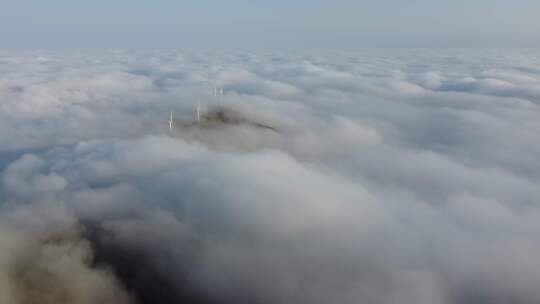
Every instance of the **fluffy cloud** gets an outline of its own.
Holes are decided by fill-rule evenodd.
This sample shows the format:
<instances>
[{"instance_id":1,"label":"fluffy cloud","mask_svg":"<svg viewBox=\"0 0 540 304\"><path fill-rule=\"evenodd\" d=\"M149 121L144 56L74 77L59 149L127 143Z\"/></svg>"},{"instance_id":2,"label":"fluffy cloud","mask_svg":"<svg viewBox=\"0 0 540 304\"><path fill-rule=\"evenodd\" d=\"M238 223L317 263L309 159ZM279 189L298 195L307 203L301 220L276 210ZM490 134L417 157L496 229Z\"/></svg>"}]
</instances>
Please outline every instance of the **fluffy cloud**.
<instances>
[{"instance_id":1,"label":"fluffy cloud","mask_svg":"<svg viewBox=\"0 0 540 304\"><path fill-rule=\"evenodd\" d=\"M191 302L320 303L532 303L540 301L539 285L540 181L540 97L540 61L525 51L507 51L508 58L489 53L482 57L475 51L430 51L425 54L396 51L295 55L249 54L225 52L199 54L172 51L2 54L0 68L0 169L0 241L3 249L0 259L0 300L9 304L29 303L53 286L63 286L46 296L46 303L166 303ZM207 109L218 103L250 123L240 124L193 124L196 103ZM213 102L213 86L224 87L225 96ZM170 132L167 121L173 110L176 128Z\"/></svg>"}]
</instances>

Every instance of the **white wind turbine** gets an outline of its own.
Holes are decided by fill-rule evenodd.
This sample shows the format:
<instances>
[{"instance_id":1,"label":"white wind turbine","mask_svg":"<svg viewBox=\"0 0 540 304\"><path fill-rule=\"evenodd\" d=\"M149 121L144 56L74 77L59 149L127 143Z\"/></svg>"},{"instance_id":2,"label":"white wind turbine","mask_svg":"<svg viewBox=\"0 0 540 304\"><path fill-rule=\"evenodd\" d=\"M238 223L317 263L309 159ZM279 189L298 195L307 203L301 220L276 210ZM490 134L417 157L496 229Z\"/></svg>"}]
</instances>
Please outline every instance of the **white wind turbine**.
<instances>
[{"instance_id":1,"label":"white wind turbine","mask_svg":"<svg viewBox=\"0 0 540 304\"><path fill-rule=\"evenodd\" d=\"M172 130L174 126L173 116L173 112L171 110L170 115L170 117L168 122L169 124L169 131L173 131Z\"/></svg>"}]
</instances>

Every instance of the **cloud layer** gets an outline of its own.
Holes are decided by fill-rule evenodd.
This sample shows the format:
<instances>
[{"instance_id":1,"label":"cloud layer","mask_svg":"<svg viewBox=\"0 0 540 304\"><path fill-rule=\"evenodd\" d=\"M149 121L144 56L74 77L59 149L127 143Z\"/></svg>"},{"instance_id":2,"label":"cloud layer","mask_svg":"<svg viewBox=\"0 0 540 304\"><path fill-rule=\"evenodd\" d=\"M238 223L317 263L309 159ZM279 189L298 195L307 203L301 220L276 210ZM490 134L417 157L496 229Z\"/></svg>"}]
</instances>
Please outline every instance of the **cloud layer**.
<instances>
[{"instance_id":1,"label":"cloud layer","mask_svg":"<svg viewBox=\"0 0 540 304\"><path fill-rule=\"evenodd\" d=\"M140 52L117 51L0 53L0 245L0 302L9 304L32 303L37 296L47 303L167 303L190 302L289 303L540 303L540 238L540 142L540 57L537 51L373 50L369 51L304 54L154 51ZM219 103L261 123L275 127L277 131L245 125L227 125L217 128L192 127L194 105L213 106L212 86L223 86L225 94ZM172 110L177 128L169 132L167 120Z\"/></svg>"}]
</instances>

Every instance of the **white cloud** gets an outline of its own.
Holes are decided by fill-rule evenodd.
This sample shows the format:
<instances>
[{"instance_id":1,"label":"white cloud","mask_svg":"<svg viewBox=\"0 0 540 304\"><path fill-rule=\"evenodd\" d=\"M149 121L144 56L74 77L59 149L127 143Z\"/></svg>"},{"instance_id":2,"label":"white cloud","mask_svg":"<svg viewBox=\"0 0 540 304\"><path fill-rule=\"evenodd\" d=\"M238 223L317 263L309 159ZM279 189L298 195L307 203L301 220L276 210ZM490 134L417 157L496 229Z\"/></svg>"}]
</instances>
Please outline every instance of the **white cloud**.
<instances>
[{"instance_id":1,"label":"white cloud","mask_svg":"<svg viewBox=\"0 0 540 304\"><path fill-rule=\"evenodd\" d=\"M540 74L519 64L488 56L481 60L472 50L470 56L436 53L403 56L397 49L394 53L344 52L311 56L281 56L234 53L197 54L162 51L65 54L52 52L40 56L12 55L0 65L0 165L2 169L0 239L11 251L0 254L0 292L14 284L8 265L19 259L12 252L37 248L23 263L53 268L54 282L65 284L64 268L77 272L65 290L78 299L84 291L110 304L129 300L129 292L142 303L166 303L195 298L211 302L312 303L392 303L418 303L539 302L540 260L534 253L540 251L540 187L539 98ZM256 124L189 127L196 103L211 107L213 85L226 88L222 104L248 120L275 128L260 128ZM45 227L70 235L56 246L50 259L48 245L39 242ZM174 111L177 129L168 132L168 111ZM7 304L26 303L10 293ZM62 255L72 247L76 251L65 260ZM108 282L107 286L94 286L99 279ZM136 271L140 280L133 280L131 271Z\"/></svg>"}]
</instances>

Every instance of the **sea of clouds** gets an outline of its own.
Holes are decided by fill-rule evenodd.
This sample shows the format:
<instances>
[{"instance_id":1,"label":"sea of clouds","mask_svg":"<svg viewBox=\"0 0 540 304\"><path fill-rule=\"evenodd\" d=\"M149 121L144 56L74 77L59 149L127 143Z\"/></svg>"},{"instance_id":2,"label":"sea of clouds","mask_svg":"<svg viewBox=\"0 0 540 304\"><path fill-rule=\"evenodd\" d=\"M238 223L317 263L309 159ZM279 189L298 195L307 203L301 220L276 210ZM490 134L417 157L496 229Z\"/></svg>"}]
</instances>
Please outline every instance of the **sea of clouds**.
<instances>
[{"instance_id":1,"label":"sea of clouds","mask_svg":"<svg viewBox=\"0 0 540 304\"><path fill-rule=\"evenodd\" d=\"M264 303L364 303L369 304L540 303L540 50L367 50L317 53L146 51L5 51L0 51L0 304ZM226 125L211 128L182 126L192 122L195 105L211 106L213 86L224 87L224 96L218 102L276 130L243 125ZM173 111L176 128L169 132L169 112Z\"/></svg>"}]
</instances>

